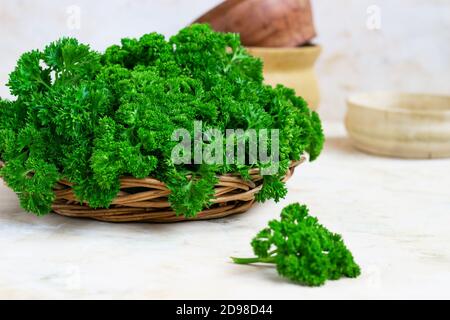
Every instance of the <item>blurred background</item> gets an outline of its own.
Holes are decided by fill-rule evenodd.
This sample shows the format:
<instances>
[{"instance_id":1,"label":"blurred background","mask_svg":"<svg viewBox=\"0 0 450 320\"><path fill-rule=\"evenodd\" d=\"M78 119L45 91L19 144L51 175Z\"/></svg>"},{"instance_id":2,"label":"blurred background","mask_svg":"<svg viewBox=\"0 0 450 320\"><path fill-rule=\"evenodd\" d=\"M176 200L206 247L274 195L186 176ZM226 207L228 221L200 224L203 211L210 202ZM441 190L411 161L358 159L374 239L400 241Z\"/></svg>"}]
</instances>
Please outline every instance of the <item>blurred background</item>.
<instances>
[{"instance_id":1,"label":"blurred background","mask_svg":"<svg viewBox=\"0 0 450 320\"><path fill-rule=\"evenodd\" d=\"M313 41L324 49L316 68L320 85L322 99L319 112L324 120L341 120L345 113L345 97L352 92L374 90L414 91L450 94L450 0L312 0L318 37ZM98 50L102 50L111 44L119 42L122 37L138 37L144 33L156 31L169 36L190 23L203 13L218 4L222 0L118 0L114 1L100 0L0 0L0 97L8 97L7 79L21 53L36 48L41 48L46 44L62 36L74 36Z\"/></svg>"}]
</instances>

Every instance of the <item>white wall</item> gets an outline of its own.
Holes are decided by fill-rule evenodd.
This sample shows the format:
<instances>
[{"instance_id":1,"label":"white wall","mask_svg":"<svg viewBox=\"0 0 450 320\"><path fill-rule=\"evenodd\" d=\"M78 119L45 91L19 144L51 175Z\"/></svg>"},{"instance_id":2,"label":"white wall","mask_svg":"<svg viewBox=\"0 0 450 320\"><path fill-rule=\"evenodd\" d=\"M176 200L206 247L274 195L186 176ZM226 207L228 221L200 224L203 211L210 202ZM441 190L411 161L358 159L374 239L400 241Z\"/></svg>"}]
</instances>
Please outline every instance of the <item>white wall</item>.
<instances>
[{"instance_id":1,"label":"white wall","mask_svg":"<svg viewBox=\"0 0 450 320\"><path fill-rule=\"evenodd\" d=\"M450 0L313 0L319 37L315 40L325 48L318 65L318 70L323 98L320 112L325 119L341 119L345 111L345 97L351 91L382 89L450 93ZM83 42L90 43L93 48L100 50L126 36L138 36L149 31L157 31L169 36L206 10L222 0L13 0L0 0L0 96L8 96L7 89L4 85L19 55L24 51L40 47L64 35L76 36ZM370 31L366 26L367 7L376 4L381 10L381 30ZM80 29L72 28L77 26L68 11L73 4L81 9Z\"/></svg>"},{"instance_id":2,"label":"white wall","mask_svg":"<svg viewBox=\"0 0 450 320\"><path fill-rule=\"evenodd\" d=\"M318 69L323 97L321 114L330 119L341 119L345 112L345 98L350 92L372 90L413 91L450 94L450 0L314 0L316 23L320 36L316 41L324 46L324 53L318 65ZM374 3L381 9L381 30L369 30L366 25L367 19L373 17L365 12Z\"/></svg>"}]
</instances>

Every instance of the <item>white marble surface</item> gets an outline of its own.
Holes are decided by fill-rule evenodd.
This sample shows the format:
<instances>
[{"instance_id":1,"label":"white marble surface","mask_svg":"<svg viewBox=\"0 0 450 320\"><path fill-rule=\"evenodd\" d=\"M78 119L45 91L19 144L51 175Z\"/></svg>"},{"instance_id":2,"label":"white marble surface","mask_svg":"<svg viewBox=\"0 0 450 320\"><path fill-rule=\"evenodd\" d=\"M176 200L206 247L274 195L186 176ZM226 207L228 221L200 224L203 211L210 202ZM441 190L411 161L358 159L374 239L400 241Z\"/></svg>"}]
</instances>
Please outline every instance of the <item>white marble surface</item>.
<instances>
[{"instance_id":1,"label":"white marble surface","mask_svg":"<svg viewBox=\"0 0 450 320\"><path fill-rule=\"evenodd\" d=\"M245 298L253 299L372 298L450 298L450 160L407 161L369 156L351 148L340 123L325 123L328 140L323 156L316 162L301 166L289 184L289 195L282 203L258 205L246 214L222 220L164 225L140 224L111 224L85 220L74 220L54 215L38 218L22 212L14 194L2 185L0 189L0 298L126 298L236 299ZM240 266L231 264L228 257L232 255L245 256L251 254L249 240L269 219L277 217L282 206L295 201L306 203L323 224L342 234L363 270L362 276L356 280L345 279L329 283L319 288L309 288L289 283L278 277L274 269L266 266Z\"/></svg>"}]
</instances>

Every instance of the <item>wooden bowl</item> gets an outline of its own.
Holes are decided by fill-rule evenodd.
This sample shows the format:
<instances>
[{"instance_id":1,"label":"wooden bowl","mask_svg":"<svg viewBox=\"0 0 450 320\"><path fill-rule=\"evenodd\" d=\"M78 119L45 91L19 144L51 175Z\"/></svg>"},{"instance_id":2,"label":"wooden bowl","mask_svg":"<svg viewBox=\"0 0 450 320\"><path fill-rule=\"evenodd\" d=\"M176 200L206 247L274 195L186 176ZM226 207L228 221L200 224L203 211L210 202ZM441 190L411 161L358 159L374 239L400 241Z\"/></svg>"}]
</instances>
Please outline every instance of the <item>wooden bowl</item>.
<instances>
[{"instance_id":1,"label":"wooden bowl","mask_svg":"<svg viewBox=\"0 0 450 320\"><path fill-rule=\"evenodd\" d=\"M320 96L318 83L314 67L317 60L321 52L321 46L305 46L296 48L270 48L252 47L248 48L249 52L253 55L262 59L264 63L264 78L265 83L274 86L278 84L282 84L295 90L296 94L304 98L307 102L310 109L315 110L319 107Z\"/></svg>"},{"instance_id":2,"label":"wooden bowl","mask_svg":"<svg viewBox=\"0 0 450 320\"><path fill-rule=\"evenodd\" d=\"M392 93L380 92L378 93L364 93L351 96L348 100L348 111L346 119L346 126L350 137L355 147L361 150L378 155L406 158L414 158L418 159L429 158L441 158L450 157L450 96Z\"/></svg>"},{"instance_id":3,"label":"wooden bowl","mask_svg":"<svg viewBox=\"0 0 450 320\"><path fill-rule=\"evenodd\" d=\"M245 46L266 47L294 47L302 45L311 41L317 35L314 26L311 4L309 0L227 0L196 20L195 23L209 23L215 31L240 33L242 42Z\"/></svg>"}]
</instances>

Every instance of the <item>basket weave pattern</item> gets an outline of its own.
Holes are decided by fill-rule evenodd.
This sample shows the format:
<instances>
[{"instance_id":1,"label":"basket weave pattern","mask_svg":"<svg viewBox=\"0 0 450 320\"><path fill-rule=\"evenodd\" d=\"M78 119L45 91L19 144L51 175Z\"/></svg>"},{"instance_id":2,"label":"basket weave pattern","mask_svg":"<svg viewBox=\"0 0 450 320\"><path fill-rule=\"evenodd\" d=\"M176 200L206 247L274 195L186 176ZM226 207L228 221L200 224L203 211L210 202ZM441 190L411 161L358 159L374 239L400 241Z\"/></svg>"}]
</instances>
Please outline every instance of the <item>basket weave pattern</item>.
<instances>
[{"instance_id":1,"label":"basket weave pattern","mask_svg":"<svg viewBox=\"0 0 450 320\"><path fill-rule=\"evenodd\" d=\"M215 194L212 200L212 205L201 212L194 218L186 218L182 215L178 215L171 209L168 200L170 191L164 183L152 178L138 179L131 177L120 177L120 191L108 209L93 209L86 203L80 203L74 193L70 182L63 180L59 181L55 187L56 199L52 206L54 212L64 216L80 218L88 218L110 222L157 222L162 223L192 220L205 220L225 217L231 215L245 212L252 207L255 201L255 195L262 187L262 179L258 169L250 169L251 180L243 180L238 174L230 174L219 176L215 189ZM287 181L293 174L296 167L307 159L303 156L300 161L292 162L289 169L282 181ZM131 188L139 188L139 192L130 192Z\"/></svg>"}]
</instances>

